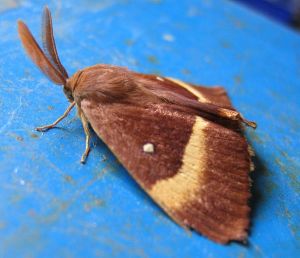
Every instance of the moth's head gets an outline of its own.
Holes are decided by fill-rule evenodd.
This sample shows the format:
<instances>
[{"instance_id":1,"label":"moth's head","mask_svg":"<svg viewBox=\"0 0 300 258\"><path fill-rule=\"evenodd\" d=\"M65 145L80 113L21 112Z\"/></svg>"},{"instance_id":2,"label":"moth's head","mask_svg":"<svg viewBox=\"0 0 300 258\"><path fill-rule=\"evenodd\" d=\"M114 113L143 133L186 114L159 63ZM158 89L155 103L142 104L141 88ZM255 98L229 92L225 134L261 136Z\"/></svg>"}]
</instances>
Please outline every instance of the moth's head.
<instances>
[{"instance_id":1,"label":"moth's head","mask_svg":"<svg viewBox=\"0 0 300 258\"><path fill-rule=\"evenodd\" d=\"M58 85L62 85L65 94L69 101L73 101L72 91L68 88L67 83L69 77L64 67L61 63L58 55L53 34L51 13L46 5L43 12L42 21L43 26L42 31L42 49L38 44L28 28L25 23L19 20L18 23L18 32L22 43L27 53L32 60L48 78L54 83Z\"/></svg>"}]
</instances>

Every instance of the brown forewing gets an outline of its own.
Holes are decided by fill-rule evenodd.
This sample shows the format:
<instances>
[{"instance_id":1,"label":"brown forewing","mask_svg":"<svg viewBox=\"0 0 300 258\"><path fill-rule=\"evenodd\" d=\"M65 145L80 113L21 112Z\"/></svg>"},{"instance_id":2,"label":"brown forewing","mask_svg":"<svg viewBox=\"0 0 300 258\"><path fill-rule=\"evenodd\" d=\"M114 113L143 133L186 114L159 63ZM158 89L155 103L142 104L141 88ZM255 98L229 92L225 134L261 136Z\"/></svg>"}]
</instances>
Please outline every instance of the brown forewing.
<instances>
[{"instance_id":1,"label":"brown forewing","mask_svg":"<svg viewBox=\"0 0 300 258\"><path fill-rule=\"evenodd\" d=\"M84 98L81 103L81 108L96 133L109 147L132 176L141 186L177 223L195 230L217 242L225 243L231 240L243 240L247 238L247 231L249 224L249 213L248 200L250 196L250 181L249 177L250 159L247 142L241 133L239 123L232 123L228 126L204 118L178 110L167 104L156 104L152 106L142 107L117 103L111 104L101 104L93 98ZM211 89L202 87L194 87L212 102L231 107L230 102L224 90L220 87ZM154 144L154 153L143 152L143 146L148 143ZM186 96L190 93L178 88L176 92L184 92ZM176 87L173 83L167 87Z\"/></svg>"}]
</instances>

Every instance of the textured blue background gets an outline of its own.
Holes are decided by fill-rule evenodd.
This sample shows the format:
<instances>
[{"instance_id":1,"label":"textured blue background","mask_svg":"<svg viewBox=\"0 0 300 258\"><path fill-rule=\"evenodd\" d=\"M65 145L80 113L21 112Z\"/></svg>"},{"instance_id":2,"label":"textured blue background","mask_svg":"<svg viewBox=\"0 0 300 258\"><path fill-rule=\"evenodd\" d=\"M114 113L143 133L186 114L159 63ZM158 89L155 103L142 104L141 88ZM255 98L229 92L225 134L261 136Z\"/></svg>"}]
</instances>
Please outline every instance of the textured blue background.
<instances>
[{"instance_id":1,"label":"textured blue background","mask_svg":"<svg viewBox=\"0 0 300 258\"><path fill-rule=\"evenodd\" d=\"M300 249L300 161L299 122L300 100L300 36L294 32L235 3L223 0L181 1L154 0L150 1L95 1L47 1L1 0L0 13L0 188L0 257L216 257L296 257ZM79 161L84 148L84 133L80 122L74 111L58 128L45 133L34 132L34 127L54 121L64 111L68 104L60 88L47 80L25 55L16 33L16 20L20 18L25 20L35 35L39 37L41 12L44 4L48 4L53 14L55 35L61 59L70 74L81 68L98 63L122 65L140 72L162 74L205 85L222 85L227 89L234 104L248 119L255 120L259 126L256 131L247 129L247 136L256 151L256 170L253 174L252 224L248 246L235 243L226 246L218 245L193 232L185 231L174 223L143 193L102 142L94 137L93 148L86 165L81 165Z\"/></svg>"}]
</instances>

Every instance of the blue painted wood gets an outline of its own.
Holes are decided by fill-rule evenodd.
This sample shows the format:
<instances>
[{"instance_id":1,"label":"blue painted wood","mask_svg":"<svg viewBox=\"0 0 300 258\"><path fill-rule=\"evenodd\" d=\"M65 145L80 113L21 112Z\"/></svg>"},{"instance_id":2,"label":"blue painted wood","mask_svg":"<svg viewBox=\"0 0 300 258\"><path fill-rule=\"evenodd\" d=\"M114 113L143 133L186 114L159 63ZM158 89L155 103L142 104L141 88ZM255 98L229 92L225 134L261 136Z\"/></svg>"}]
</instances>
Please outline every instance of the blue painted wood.
<instances>
[{"instance_id":1,"label":"blue painted wood","mask_svg":"<svg viewBox=\"0 0 300 258\"><path fill-rule=\"evenodd\" d=\"M233 2L216 0L190 1L95 1L53 1L7 0L2 2L0 20L0 136L0 257L296 257L299 253L300 230L299 135L299 118L300 40L299 35ZM80 123L74 112L56 129L42 134L34 131L34 127L53 121L66 109L67 102L60 88L49 82L24 54L16 33L16 19L25 19L35 35L39 36L41 9L46 2L53 12L54 28L61 60L71 74L80 68L99 63L122 65L140 72L158 73L205 85L225 85L234 104L247 118L257 121L259 128L255 131L247 129L247 136L256 153L256 170L253 174L252 226L248 246L235 243L226 246L218 245L195 233L185 231L170 220L143 192L130 177L102 142L94 137L93 148L86 165L80 165L79 160L84 148L84 134Z\"/></svg>"}]
</instances>

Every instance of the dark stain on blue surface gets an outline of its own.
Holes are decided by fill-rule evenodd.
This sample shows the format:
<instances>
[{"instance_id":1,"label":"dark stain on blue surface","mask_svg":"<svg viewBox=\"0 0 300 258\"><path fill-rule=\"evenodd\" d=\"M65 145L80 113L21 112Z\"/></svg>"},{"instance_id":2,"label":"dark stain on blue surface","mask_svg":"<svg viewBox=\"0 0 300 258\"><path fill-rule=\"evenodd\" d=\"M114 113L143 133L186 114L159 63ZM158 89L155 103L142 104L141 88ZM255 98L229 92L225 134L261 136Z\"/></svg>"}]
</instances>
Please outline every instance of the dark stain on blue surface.
<instances>
[{"instance_id":1,"label":"dark stain on blue surface","mask_svg":"<svg viewBox=\"0 0 300 258\"><path fill-rule=\"evenodd\" d=\"M258 218L260 214L260 210L262 206L266 203L273 193L273 192L278 186L273 182L272 182L270 177L272 174L269 170L269 169L265 164L267 163L257 155L252 159L255 167L255 170L250 173L250 177L252 181L252 185L251 192L252 196L249 203L251 208L251 213L250 215L252 223L255 223L255 218ZM261 185L263 185L263 187L264 191L261 191Z\"/></svg>"}]
</instances>

